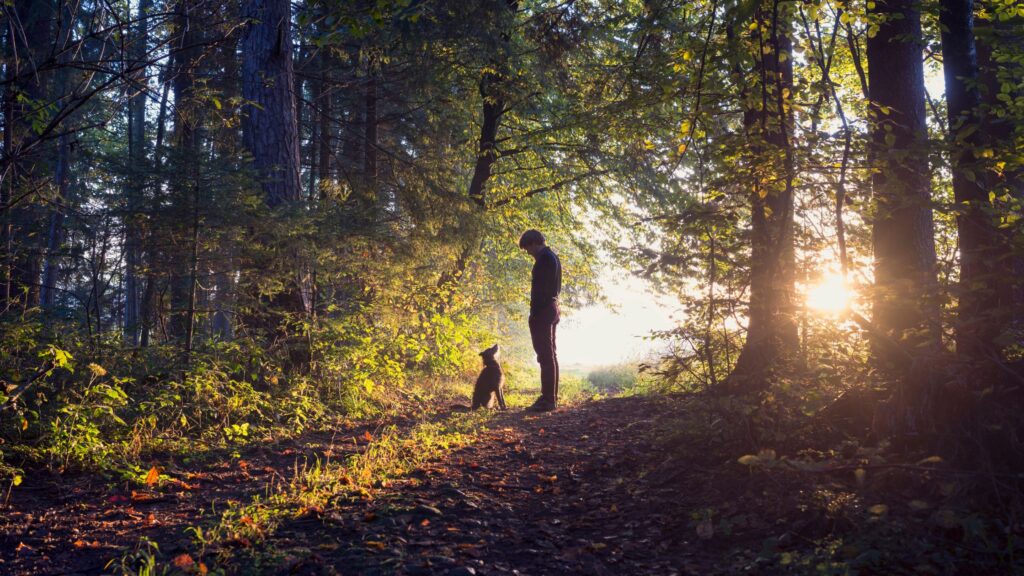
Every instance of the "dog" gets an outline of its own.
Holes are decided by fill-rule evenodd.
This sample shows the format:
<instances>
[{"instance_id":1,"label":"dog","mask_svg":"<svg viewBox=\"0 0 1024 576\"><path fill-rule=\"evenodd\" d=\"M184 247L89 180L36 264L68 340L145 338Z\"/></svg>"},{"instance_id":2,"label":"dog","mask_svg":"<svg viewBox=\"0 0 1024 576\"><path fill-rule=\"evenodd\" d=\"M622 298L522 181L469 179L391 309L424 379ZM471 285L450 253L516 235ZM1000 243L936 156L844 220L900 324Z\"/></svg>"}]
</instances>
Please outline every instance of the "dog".
<instances>
[{"instance_id":1,"label":"dog","mask_svg":"<svg viewBox=\"0 0 1024 576\"><path fill-rule=\"evenodd\" d=\"M474 387L472 409L474 410L482 407L493 408L496 402L500 410L508 410L503 394L504 378L502 370L496 358L499 352L499 345L495 345L481 352L484 367L479 376Z\"/></svg>"}]
</instances>

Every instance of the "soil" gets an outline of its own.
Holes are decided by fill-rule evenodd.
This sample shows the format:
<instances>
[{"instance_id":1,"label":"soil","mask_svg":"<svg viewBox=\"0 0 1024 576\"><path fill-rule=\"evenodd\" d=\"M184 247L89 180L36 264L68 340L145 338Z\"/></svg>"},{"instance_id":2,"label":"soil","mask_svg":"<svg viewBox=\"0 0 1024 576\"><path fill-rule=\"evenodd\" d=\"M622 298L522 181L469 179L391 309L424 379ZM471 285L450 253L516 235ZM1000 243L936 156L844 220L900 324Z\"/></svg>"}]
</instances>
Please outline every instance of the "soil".
<instances>
[{"instance_id":1,"label":"soil","mask_svg":"<svg viewBox=\"0 0 1024 576\"><path fill-rule=\"evenodd\" d=\"M705 467L717 457L692 446L693 462L671 460L662 453L665 418L685 408L683 400L666 397L628 397L592 401L544 414L515 411L494 414L475 441L376 489L362 498L339 499L327 508L287 521L259 544L226 544L204 551L203 561L230 574L438 574L455 576L498 574L707 574L757 571L757 553L732 553L735 543L759 542L774 530L774 523L749 522L723 538L704 515L711 500L719 510L769 498L781 507L786 498L785 489L770 495L729 456L732 466ZM0 519L0 574L96 574L137 546L142 536L157 543L164 562L183 554L198 555L187 528L216 522L227 501L249 502L277 481L292 477L299 459L344 457L362 450L384 422L366 422L247 450L238 457L211 458L204 464L165 464L176 481L154 490L111 489L110 483L91 477L34 477L13 491ZM412 427L412 419L396 423L399 427Z\"/></svg>"}]
</instances>

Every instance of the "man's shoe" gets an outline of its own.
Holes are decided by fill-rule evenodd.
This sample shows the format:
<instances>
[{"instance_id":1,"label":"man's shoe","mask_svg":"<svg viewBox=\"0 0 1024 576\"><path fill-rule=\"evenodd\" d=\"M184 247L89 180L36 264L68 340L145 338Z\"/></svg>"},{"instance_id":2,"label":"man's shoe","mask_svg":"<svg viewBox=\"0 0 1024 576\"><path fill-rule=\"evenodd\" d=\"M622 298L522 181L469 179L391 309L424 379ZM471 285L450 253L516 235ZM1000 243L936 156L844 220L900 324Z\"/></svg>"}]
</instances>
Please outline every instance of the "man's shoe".
<instances>
[{"instance_id":1,"label":"man's shoe","mask_svg":"<svg viewBox=\"0 0 1024 576\"><path fill-rule=\"evenodd\" d=\"M541 412L554 411L557 406L555 402L550 401L543 398L539 398L534 404L527 408L527 411L534 412Z\"/></svg>"}]
</instances>

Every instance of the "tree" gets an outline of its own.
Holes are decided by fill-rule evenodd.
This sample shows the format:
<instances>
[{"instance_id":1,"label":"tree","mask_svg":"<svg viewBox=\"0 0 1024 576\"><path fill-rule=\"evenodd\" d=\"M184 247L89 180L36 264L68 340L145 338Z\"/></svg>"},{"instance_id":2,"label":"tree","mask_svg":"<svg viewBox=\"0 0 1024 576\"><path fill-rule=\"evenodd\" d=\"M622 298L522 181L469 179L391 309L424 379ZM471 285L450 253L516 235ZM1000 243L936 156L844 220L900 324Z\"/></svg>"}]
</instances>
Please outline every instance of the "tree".
<instances>
[{"instance_id":1,"label":"tree","mask_svg":"<svg viewBox=\"0 0 1024 576\"><path fill-rule=\"evenodd\" d=\"M752 181L750 197L751 228L750 301L748 309L747 338L732 376L733 380L754 388L768 386L765 377L772 368L781 367L792 361L798 349L795 292L794 211L793 108L793 59L790 33L792 5L781 0L768 0L759 3L756 9L750 39L755 66L752 82L745 87L743 125L749 148L747 173Z\"/></svg>"},{"instance_id":2,"label":"tree","mask_svg":"<svg viewBox=\"0 0 1024 576\"><path fill-rule=\"evenodd\" d=\"M866 40L870 102L872 181L874 204L872 240L874 255L873 311L875 324L898 340L916 348L937 348L939 344L939 309L937 300L936 267L926 120L920 13L914 0L888 0L875 2L868 11L878 30Z\"/></svg>"},{"instance_id":3,"label":"tree","mask_svg":"<svg viewBox=\"0 0 1024 576\"><path fill-rule=\"evenodd\" d=\"M247 0L243 6L243 17L247 22L241 45L243 57L242 74L242 96L246 101L243 130L245 145L253 159L253 166L265 194L267 206L274 207L297 202L301 197L298 131L295 112L296 106L293 90L293 71L290 2L283 0Z\"/></svg>"},{"instance_id":4,"label":"tree","mask_svg":"<svg viewBox=\"0 0 1024 576\"><path fill-rule=\"evenodd\" d=\"M39 305L42 256L43 252L41 214L37 203L46 182L41 170L43 161L36 125L47 116L48 96L43 76L38 69L44 58L45 45L28 40L50 37L52 17L48 3L23 0L3 8L10 24L5 26L7 58L4 98L4 149L0 186L3 190L2 202L5 220L3 230L4 280L3 310L19 304L24 308Z\"/></svg>"},{"instance_id":5,"label":"tree","mask_svg":"<svg viewBox=\"0 0 1024 576\"><path fill-rule=\"evenodd\" d=\"M997 223L996 236L985 261L994 274L995 294L984 305L988 314L988 327L977 326L983 340L992 337L992 350L986 351L1004 359L1014 343L1019 341L1024 324L1024 229L1018 216L1024 206L1024 160L1019 153L1023 118L1019 104L1024 95L1024 39L1019 32L1024 23L1024 18L1014 10L1015 5L980 0L977 4L981 9L974 28L976 41L980 107L978 115L976 175L987 188L983 211Z\"/></svg>"}]
</instances>

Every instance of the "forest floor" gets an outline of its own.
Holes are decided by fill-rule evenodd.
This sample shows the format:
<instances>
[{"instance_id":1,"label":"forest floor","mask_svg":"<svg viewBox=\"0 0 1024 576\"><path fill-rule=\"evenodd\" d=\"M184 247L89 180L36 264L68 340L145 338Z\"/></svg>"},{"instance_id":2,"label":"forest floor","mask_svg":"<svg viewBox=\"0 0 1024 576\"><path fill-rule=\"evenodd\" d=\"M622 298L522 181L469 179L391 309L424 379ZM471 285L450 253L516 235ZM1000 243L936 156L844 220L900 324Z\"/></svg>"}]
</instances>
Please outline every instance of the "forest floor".
<instances>
[{"instance_id":1,"label":"forest floor","mask_svg":"<svg viewBox=\"0 0 1024 576\"><path fill-rule=\"evenodd\" d=\"M213 455L188 465L166 462L163 479L147 489L124 489L87 477L37 477L14 490L0 516L0 574L53 574L138 573L140 564L175 573L284 574L436 574L456 576L479 574L715 574L799 572L845 573L844 565L885 544L822 538L844 524L869 523L881 515L870 491L858 489L851 469L832 480L759 472L736 462L738 454L686 434L684 418L705 420L687 396L638 396L585 401L550 413L534 414L517 410L480 416L438 412L415 419L350 423L339 429L261 445L232 454ZM368 484L318 499L289 498L276 516L266 511L280 491L310 495L328 468L320 463L364 453L390 430L393 438L412 431L425 420L464 419L472 430L426 450L400 473L380 476ZM891 504L897 525L928 524L929 510L914 520L915 508ZM910 558L907 571L942 573L928 558ZM158 549L138 544L143 538L158 544ZM360 483L342 475L341 484Z\"/></svg>"}]
</instances>

